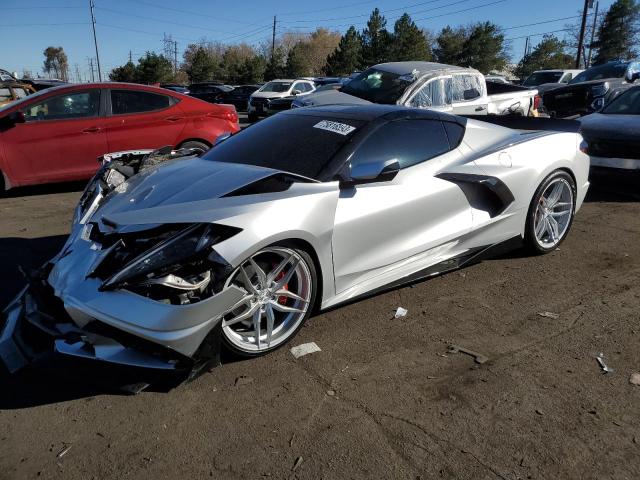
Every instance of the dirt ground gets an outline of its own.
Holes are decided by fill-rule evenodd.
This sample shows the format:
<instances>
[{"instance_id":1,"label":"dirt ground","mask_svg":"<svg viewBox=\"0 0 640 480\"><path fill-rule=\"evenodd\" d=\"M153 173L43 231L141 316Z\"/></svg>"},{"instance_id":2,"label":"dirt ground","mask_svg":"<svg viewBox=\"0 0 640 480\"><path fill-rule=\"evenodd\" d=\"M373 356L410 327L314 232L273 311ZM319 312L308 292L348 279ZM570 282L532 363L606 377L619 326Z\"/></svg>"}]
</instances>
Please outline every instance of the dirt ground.
<instances>
[{"instance_id":1,"label":"dirt ground","mask_svg":"<svg viewBox=\"0 0 640 480\"><path fill-rule=\"evenodd\" d=\"M111 479L237 478L358 479L378 478L429 479L640 479L640 387L629 384L630 374L640 371L640 201L637 183L625 195L613 194L619 185L614 181L593 189L566 242L550 255L533 258L518 252L409 287L402 288L316 316L291 344L264 358L227 364L175 390L127 396L94 388L91 383L48 371L29 371L0 383L0 478ZM57 251L67 234L72 208L80 194L78 184L51 188L24 190L0 200L0 305L4 305L22 284L18 266L37 266ZM489 362L478 366L469 355L446 353L450 342L489 356ZM323 350L296 360L289 352L290 346L313 341ZM594 358L602 351L613 373L604 376ZM409 309L406 318L392 318L398 305ZM539 316L546 311L559 314L558 319Z\"/></svg>"}]
</instances>

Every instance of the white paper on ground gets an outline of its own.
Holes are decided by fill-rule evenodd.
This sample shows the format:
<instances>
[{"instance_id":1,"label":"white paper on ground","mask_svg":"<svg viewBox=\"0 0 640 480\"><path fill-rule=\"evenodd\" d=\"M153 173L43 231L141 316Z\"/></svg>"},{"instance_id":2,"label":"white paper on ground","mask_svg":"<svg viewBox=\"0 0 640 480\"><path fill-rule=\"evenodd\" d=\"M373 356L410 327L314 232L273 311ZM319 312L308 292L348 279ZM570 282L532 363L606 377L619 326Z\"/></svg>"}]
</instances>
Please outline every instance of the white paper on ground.
<instances>
[{"instance_id":1,"label":"white paper on ground","mask_svg":"<svg viewBox=\"0 0 640 480\"><path fill-rule=\"evenodd\" d=\"M290 349L291 353L295 358L299 358L305 355L316 352L320 352L321 350L315 342L311 342L296 346Z\"/></svg>"}]
</instances>

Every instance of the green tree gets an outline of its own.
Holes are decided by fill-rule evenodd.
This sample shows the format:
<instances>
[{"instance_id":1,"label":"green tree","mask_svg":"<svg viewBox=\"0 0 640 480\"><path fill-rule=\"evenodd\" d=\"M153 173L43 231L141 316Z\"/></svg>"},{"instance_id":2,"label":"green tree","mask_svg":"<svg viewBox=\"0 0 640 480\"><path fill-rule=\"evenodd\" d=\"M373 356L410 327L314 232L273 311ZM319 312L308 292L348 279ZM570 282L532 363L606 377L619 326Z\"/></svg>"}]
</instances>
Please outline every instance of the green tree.
<instances>
[{"instance_id":1,"label":"green tree","mask_svg":"<svg viewBox=\"0 0 640 480\"><path fill-rule=\"evenodd\" d=\"M162 55L150 52L147 52L144 57L142 57L138 60L138 64L136 68L137 72L137 81L144 84L159 83L167 82L171 81L174 75L173 66L172 62Z\"/></svg>"},{"instance_id":2,"label":"green tree","mask_svg":"<svg viewBox=\"0 0 640 480\"><path fill-rule=\"evenodd\" d=\"M256 83L261 82L264 78L266 67L266 61L264 57L257 54L245 60L243 64L243 74L238 83Z\"/></svg>"},{"instance_id":3,"label":"green tree","mask_svg":"<svg viewBox=\"0 0 640 480\"><path fill-rule=\"evenodd\" d=\"M280 46L274 50L274 54L268 61L265 69L264 78L266 80L272 80L277 78L281 78L285 77L287 72L286 57L286 53L284 47Z\"/></svg>"},{"instance_id":4,"label":"green tree","mask_svg":"<svg viewBox=\"0 0 640 480\"><path fill-rule=\"evenodd\" d=\"M204 47L197 47L193 53L185 70L189 78L191 83L213 80L220 69L217 61Z\"/></svg>"},{"instance_id":5,"label":"green tree","mask_svg":"<svg viewBox=\"0 0 640 480\"><path fill-rule=\"evenodd\" d=\"M126 82L135 83L138 81L137 74L137 70L136 66L133 62L129 61L124 65L115 68L109 73L109 77L111 81L118 82Z\"/></svg>"},{"instance_id":6,"label":"green tree","mask_svg":"<svg viewBox=\"0 0 640 480\"><path fill-rule=\"evenodd\" d=\"M434 52L438 62L453 65L459 65L460 63L463 46L467 38L467 33L463 27L455 29L447 25L436 38L436 46Z\"/></svg>"},{"instance_id":7,"label":"green tree","mask_svg":"<svg viewBox=\"0 0 640 480\"><path fill-rule=\"evenodd\" d=\"M391 50L391 60L396 61L423 60L428 61L433 59L431 48L427 41L426 37L407 13L405 13L395 22Z\"/></svg>"},{"instance_id":8,"label":"green tree","mask_svg":"<svg viewBox=\"0 0 640 480\"><path fill-rule=\"evenodd\" d=\"M338 46L328 57L325 71L327 75L348 75L355 71L359 70L362 66L362 41L355 27L351 26L346 33L342 37Z\"/></svg>"},{"instance_id":9,"label":"green tree","mask_svg":"<svg viewBox=\"0 0 640 480\"><path fill-rule=\"evenodd\" d=\"M567 44L553 35L545 35L538 45L532 50L531 54L525 55L518 64L514 72L517 77L523 79L530 75L533 71L547 69L562 69L573 68L574 62L574 57L566 52Z\"/></svg>"},{"instance_id":10,"label":"green tree","mask_svg":"<svg viewBox=\"0 0 640 480\"><path fill-rule=\"evenodd\" d=\"M286 64L286 76L294 78L298 77L307 76L309 75L305 44L301 42L293 46L289 52Z\"/></svg>"},{"instance_id":11,"label":"green tree","mask_svg":"<svg viewBox=\"0 0 640 480\"><path fill-rule=\"evenodd\" d=\"M43 72L47 74L51 79L51 77L60 79L64 81L68 81L68 72L69 68L67 55L64 51L63 47L48 47L43 51L45 58L43 68Z\"/></svg>"},{"instance_id":12,"label":"green tree","mask_svg":"<svg viewBox=\"0 0 640 480\"><path fill-rule=\"evenodd\" d=\"M391 35L386 28L386 21L385 17L381 15L379 9L375 8L372 12L367 23L367 27L363 30L362 35L363 66L367 67L384 62L389 61L389 56L391 44Z\"/></svg>"},{"instance_id":13,"label":"green tree","mask_svg":"<svg viewBox=\"0 0 640 480\"><path fill-rule=\"evenodd\" d=\"M504 44L504 36L500 31L498 26L490 22L483 22L471 27L468 36L463 44L459 62L459 66L472 67L483 73L488 73L494 70L502 70L505 66L507 62L507 56Z\"/></svg>"},{"instance_id":14,"label":"green tree","mask_svg":"<svg viewBox=\"0 0 640 480\"><path fill-rule=\"evenodd\" d=\"M633 59L637 54L636 46L638 45L638 23L640 16L640 7L636 0L617 0L611 6L597 32L597 53L594 62L596 64L601 64L613 59Z\"/></svg>"}]
</instances>

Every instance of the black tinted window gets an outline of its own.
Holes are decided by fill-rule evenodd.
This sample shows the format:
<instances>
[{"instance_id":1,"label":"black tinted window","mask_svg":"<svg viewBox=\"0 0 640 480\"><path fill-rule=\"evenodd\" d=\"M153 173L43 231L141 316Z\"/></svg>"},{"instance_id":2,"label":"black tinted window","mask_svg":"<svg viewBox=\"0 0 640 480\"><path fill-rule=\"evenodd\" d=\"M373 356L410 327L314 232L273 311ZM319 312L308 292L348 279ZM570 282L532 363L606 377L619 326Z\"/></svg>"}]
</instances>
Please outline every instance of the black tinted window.
<instances>
[{"instance_id":1,"label":"black tinted window","mask_svg":"<svg viewBox=\"0 0 640 480\"><path fill-rule=\"evenodd\" d=\"M614 99L611 103L604 108L602 112L604 114L617 114L636 115L640 115L640 88L634 88L628 90Z\"/></svg>"},{"instance_id":2,"label":"black tinted window","mask_svg":"<svg viewBox=\"0 0 640 480\"><path fill-rule=\"evenodd\" d=\"M442 122L434 120L402 120L385 124L372 133L355 152L351 159L351 166L361 163L370 163L397 159L400 164L400 168L406 168L442 154L450 150L450 146Z\"/></svg>"},{"instance_id":3,"label":"black tinted window","mask_svg":"<svg viewBox=\"0 0 640 480\"><path fill-rule=\"evenodd\" d=\"M270 117L249 127L209 150L203 158L222 162L254 165L276 169L316 179L324 168L338 151L362 126L364 122L353 120L344 120L327 117L300 115L291 115L285 113Z\"/></svg>"},{"instance_id":4,"label":"black tinted window","mask_svg":"<svg viewBox=\"0 0 640 480\"><path fill-rule=\"evenodd\" d=\"M124 90L111 90L112 114L123 114L147 112L167 108L172 104L171 97L144 91Z\"/></svg>"},{"instance_id":5,"label":"black tinted window","mask_svg":"<svg viewBox=\"0 0 640 480\"><path fill-rule=\"evenodd\" d=\"M625 74L627 68L629 64L627 63L612 63L603 65L592 67L582 72L572 79L569 83L572 84L588 81L610 78L622 78Z\"/></svg>"}]
</instances>

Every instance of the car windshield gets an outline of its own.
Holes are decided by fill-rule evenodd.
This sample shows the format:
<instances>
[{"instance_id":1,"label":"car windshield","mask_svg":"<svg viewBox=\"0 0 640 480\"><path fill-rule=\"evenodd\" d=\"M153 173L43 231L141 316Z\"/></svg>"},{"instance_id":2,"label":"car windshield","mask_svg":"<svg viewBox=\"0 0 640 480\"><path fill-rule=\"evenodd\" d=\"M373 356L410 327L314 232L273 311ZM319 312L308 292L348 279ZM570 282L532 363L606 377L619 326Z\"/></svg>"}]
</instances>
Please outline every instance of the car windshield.
<instances>
[{"instance_id":1,"label":"car windshield","mask_svg":"<svg viewBox=\"0 0 640 480\"><path fill-rule=\"evenodd\" d=\"M605 79L610 78L623 78L628 67L628 63L616 63L614 64L608 64L592 67L582 72L571 80L568 84L574 84L588 81Z\"/></svg>"},{"instance_id":2,"label":"car windshield","mask_svg":"<svg viewBox=\"0 0 640 480\"><path fill-rule=\"evenodd\" d=\"M263 86L259 91L262 92L271 92L278 93L287 92L290 88L292 84L291 82L269 82Z\"/></svg>"},{"instance_id":3,"label":"car windshield","mask_svg":"<svg viewBox=\"0 0 640 480\"><path fill-rule=\"evenodd\" d=\"M359 74L348 83L341 88L341 92L361 98L375 103L386 104L395 104L400 98L407 88L412 84L414 80L412 74L402 75L371 68Z\"/></svg>"},{"instance_id":4,"label":"car windshield","mask_svg":"<svg viewBox=\"0 0 640 480\"><path fill-rule=\"evenodd\" d=\"M542 84L549 83L557 83L563 75L563 72L534 72L521 84L524 86L538 86Z\"/></svg>"},{"instance_id":5,"label":"car windshield","mask_svg":"<svg viewBox=\"0 0 640 480\"><path fill-rule=\"evenodd\" d=\"M210 149L203 157L208 160L230 163L252 165L276 169L319 180L318 176L342 146L363 126L364 122L351 119L346 120L332 117L282 113L268 118L245 129Z\"/></svg>"},{"instance_id":6,"label":"car windshield","mask_svg":"<svg viewBox=\"0 0 640 480\"><path fill-rule=\"evenodd\" d=\"M607 114L640 115L640 88L634 88L629 90L628 90L616 98L608 105L600 113Z\"/></svg>"}]
</instances>

